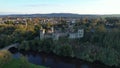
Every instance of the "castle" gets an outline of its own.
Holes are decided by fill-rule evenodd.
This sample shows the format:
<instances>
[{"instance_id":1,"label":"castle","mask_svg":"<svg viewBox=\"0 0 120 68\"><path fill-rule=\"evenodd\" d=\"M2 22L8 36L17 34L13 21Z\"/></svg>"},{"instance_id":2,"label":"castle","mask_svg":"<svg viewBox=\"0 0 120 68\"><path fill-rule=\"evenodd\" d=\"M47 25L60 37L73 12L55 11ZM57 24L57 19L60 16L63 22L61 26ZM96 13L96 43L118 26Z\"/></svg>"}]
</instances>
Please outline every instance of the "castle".
<instances>
[{"instance_id":1,"label":"castle","mask_svg":"<svg viewBox=\"0 0 120 68\"><path fill-rule=\"evenodd\" d=\"M84 29L78 29L78 30L73 32L69 31L64 32L60 32L54 29L54 27L51 27L50 29L46 31L46 30L42 28L41 30L40 28L40 39L49 38L54 38L52 39L57 40L61 37L66 37L66 36L71 39L81 38L84 37Z\"/></svg>"}]
</instances>

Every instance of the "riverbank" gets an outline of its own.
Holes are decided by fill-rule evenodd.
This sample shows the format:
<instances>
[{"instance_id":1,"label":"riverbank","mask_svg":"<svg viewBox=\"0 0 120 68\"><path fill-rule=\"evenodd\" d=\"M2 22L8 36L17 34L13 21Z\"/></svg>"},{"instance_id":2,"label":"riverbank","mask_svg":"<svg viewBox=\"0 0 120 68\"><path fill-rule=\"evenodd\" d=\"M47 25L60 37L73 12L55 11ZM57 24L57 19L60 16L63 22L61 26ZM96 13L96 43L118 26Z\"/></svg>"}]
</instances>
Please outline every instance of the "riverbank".
<instances>
[{"instance_id":1,"label":"riverbank","mask_svg":"<svg viewBox=\"0 0 120 68\"><path fill-rule=\"evenodd\" d=\"M39 52L43 51L44 52L49 53L51 52L59 56L69 57L73 58L74 57L78 59L80 59L91 62L99 61L105 64L105 65L112 66L119 66L120 62L119 63L120 58L119 60L120 55L118 51L111 47L104 47L98 44L94 44L87 42L81 43L81 39L71 39L63 38L59 40L45 39L41 40L37 39L35 39L27 41L23 41L20 45L20 47L17 47L21 50L22 49L27 51L31 50Z\"/></svg>"},{"instance_id":2,"label":"riverbank","mask_svg":"<svg viewBox=\"0 0 120 68\"><path fill-rule=\"evenodd\" d=\"M12 60L3 66L2 68L21 68L21 67L24 68L29 67L30 68L45 68L47 67L39 66L34 64L28 63L28 66L27 65L25 66L22 65L23 61L24 60L16 59L12 59ZM23 66L24 67L22 67L22 66Z\"/></svg>"},{"instance_id":3,"label":"riverbank","mask_svg":"<svg viewBox=\"0 0 120 68\"><path fill-rule=\"evenodd\" d=\"M85 61L80 59L68 57L59 56L52 53L39 52L35 51L30 51L32 50L27 51L23 50L19 51L16 49L12 48L13 49L9 49L14 51L11 51L13 55L14 58L20 58L20 56L21 54L25 56L29 62L33 64L40 65L52 68L86 68L84 67L89 68L116 68L118 67L113 67L105 65L102 63L97 61L90 63L92 62Z\"/></svg>"},{"instance_id":4,"label":"riverbank","mask_svg":"<svg viewBox=\"0 0 120 68\"><path fill-rule=\"evenodd\" d=\"M23 56L22 56L18 59L12 58L12 55L9 51L5 50L0 50L0 68L45 68L47 67L40 66L33 64L29 63L25 57Z\"/></svg>"}]
</instances>

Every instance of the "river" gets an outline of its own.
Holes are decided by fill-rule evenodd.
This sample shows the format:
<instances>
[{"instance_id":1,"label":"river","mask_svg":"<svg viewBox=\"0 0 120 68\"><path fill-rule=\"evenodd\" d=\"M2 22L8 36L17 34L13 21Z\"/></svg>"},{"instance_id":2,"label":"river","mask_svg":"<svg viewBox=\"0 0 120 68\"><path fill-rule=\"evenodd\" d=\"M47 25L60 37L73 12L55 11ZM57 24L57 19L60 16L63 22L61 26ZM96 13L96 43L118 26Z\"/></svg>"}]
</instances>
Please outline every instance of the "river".
<instances>
[{"instance_id":1,"label":"river","mask_svg":"<svg viewBox=\"0 0 120 68\"><path fill-rule=\"evenodd\" d=\"M12 49L9 49L12 54L13 54L13 58L16 58L17 59L21 57L21 55L25 56L29 62L34 64L39 65L45 66L51 68L113 68L115 67L110 67L98 62L91 63L86 61L78 60L80 59L70 58L57 56L51 53L49 54L42 52L41 53L30 51L18 51L18 50L14 48L10 48Z\"/></svg>"}]
</instances>

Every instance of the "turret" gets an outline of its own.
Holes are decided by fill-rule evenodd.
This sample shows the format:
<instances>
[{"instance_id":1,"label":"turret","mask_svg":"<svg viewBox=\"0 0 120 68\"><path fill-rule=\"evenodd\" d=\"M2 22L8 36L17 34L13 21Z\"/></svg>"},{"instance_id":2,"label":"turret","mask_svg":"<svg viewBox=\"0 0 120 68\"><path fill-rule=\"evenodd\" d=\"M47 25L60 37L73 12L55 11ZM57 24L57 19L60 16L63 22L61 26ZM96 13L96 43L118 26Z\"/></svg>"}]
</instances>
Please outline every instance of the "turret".
<instances>
[{"instance_id":1,"label":"turret","mask_svg":"<svg viewBox=\"0 0 120 68\"><path fill-rule=\"evenodd\" d=\"M46 29L40 29L40 39L43 39L44 38L45 30Z\"/></svg>"}]
</instances>

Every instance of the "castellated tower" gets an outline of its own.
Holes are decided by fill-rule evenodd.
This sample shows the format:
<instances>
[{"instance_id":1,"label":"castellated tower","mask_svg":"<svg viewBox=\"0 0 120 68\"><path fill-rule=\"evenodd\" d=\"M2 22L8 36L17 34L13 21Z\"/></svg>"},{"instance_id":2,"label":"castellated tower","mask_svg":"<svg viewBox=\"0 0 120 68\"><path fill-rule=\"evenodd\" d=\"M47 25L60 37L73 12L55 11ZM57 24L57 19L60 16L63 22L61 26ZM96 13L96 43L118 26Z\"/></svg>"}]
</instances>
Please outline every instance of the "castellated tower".
<instances>
[{"instance_id":1,"label":"castellated tower","mask_svg":"<svg viewBox=\"0 0 120 68\"><path fill-rule=\"evenodd\" d=\"M45 31L45 29L40 29L40 39L44 39Z\"/></svg>"}]
</instances>

